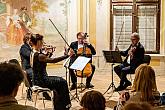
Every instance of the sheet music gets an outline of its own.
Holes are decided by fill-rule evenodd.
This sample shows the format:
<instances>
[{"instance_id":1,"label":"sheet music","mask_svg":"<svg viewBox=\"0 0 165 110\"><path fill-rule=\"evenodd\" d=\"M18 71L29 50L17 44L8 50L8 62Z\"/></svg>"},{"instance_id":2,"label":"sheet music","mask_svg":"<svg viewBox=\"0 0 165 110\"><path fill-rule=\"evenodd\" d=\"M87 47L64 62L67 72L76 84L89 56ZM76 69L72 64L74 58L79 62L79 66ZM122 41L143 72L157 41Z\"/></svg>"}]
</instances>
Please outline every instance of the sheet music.
<instances>
[{"instance_id":1,"label":"sheet music","mask_svg":"<svg viewBox=\"0 0 165 110\"><path fill-rule=\"evenodd\" d=\"M92 58L82 57L84 56L79 56L70 67L72 69L78 70L82 71L86 65L91 59Z\"/></svg>"}]
</instances>

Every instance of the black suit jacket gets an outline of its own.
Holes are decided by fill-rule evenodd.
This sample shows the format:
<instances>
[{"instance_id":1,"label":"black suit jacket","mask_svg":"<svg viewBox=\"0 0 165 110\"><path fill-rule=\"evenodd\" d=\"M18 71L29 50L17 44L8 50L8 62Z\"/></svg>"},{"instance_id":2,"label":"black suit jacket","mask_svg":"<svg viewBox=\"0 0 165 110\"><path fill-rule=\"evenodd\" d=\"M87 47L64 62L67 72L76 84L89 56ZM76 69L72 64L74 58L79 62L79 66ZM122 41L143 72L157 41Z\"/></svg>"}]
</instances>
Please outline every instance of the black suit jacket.
<instances>
[{"instance_id":1,"label":"black suit jacket","mask_svg":"<svg viewBox=\"0 0 165 110\"><path fill-rule=\"evenodd\" d=\"M78 41L74 41L76 42L72 42L70 45L70 48L74 50L72 51L74 51L76 55L73 55L70 60L70 64L72 64L76 59L78 55L77 56L78 46ZM91 51L91 54L94 55L96 54L95 48L90 44L91 45L87 45L87 49L88 47ZM91 60L90 62L92 62L92 56L90 56Z\"/></svg>"},{"instance_id":2,"label":"black suit jacket","mask_svg":"<svg viewBox=\"0 0 165 110\"><path fill-rule=\"evenodd\" d=\"M136 47L136 49L134 53L133 52L133 57L130 61L130 69L135 70L139 65L143 63L144 55L145 51L143 45L139 42ZM123 63L127 64L125 63L127 63L128 55L128 51L130 50L131 46L131 44L128 49L125 51L121 51L120 53L121 55L126 57L126 58Z\"/></svg>"},{"instance_id":3,"label":"black suit jacket","mask_svg":"<svg viewBox=\"0 0 165 110\"><path fill-rule=\"evenodd\" d=\"M20 54L22 66L24 70L31 68L30 61L30 55L32 50L30 46L26 43L24 43L21 47L19 52Z\"/></svg>"}]
</instances>

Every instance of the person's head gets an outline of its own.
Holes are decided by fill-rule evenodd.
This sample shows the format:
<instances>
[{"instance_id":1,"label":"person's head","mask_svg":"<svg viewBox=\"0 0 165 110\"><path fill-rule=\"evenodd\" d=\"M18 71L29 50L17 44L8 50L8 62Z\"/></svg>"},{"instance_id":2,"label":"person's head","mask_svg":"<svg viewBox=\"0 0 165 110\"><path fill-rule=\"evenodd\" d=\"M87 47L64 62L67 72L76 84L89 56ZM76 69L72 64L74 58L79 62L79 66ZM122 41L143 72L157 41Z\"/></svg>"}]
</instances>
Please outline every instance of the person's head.
<instances>
[{"instance_id":1,"label":"person's head","mask_svg":"<svg viewBox=\"0 0 165 110\"><path fill-rule=\"evenodd\" d=\"M31 34L30 41L32 44L33 48L37 49L35 50L40 50L43 46L44 41L43 40L43 36L39 34Z\"/></svg>"},{"instance_id":2,"label":"person's head","mask_svg":"<svg viewBox=\"0 0 165 110\"><path fill-rule=\"evenodd\" d=\"M28 44L31 45L30 39L31 35L31 33L26 33L23 38L23 42Z\"/></svg>"},{"instance_id":3,"label":"person's head","mask_svg":"<svg viewBox=\"0 0 165 110\"><path fill-rule=\"evenodd\" d=\"M14 63L10 63L9 61L9 63L3 62L4 63L0 63L0 82L1 80L0 87L0 97L8 96L12 96L15 97L17 93L19 85L20 85L24 78L23 72L21 68L21 67ZM11 61L14 62L16 61Z\"/></svg>"},{"instance_id":4,"label":"person's head","mask_svg":"<svg viewBox=\"0 0 165 110\"><path fill-rule=\"evenodd\" d=\"M89 91L84 94L80 102L80 104L83 108L83 110L105 110L105 105L106 101L103 95L101 95L103 94L97 91L91 90L93 91Z\"/></svg>"},{"instance_id":5,"label":"person's head","mask_svg":"<svg viewBox=\"0 0 165 110\"><path fill-rule=\"evenodd\" d=\"M139 42L140 38L138 33L135 32L131 34L131 41L133 46L134 46Z\"/></svg>"},{"instance_id":6,"label":"person's head","mask_svg":"<svg viewBox=\"0 0 165 110\"><path fill-rule=\"evenodd\" d=\"M7 62L13 64L14 64L20 67L21 67L18 60L16 59L11 59Z\"/></svg>"},{"instance_id":7,"label":"person's head","mask_svg":"<svg viewBox=\"0 0 165 110\"><path fill-rule=\"evenodd\" d=\"M21 7L20 11L27 11L27 7L23 6L25 7Z\"/></svg>"},{"instance_id":8,"label":"person's head","mask_svg":"<svg viewBox=\"0 0 165 110\"><path fill-rule=\"evenodd\" d=\"M133 87L134 88L136 92L141 92L142 94L141 100L144 101L150 101L152 98L152 92L157 90L156 82L155 73L154 69L150 66L146 64L142 64L136 68L135 73L135 77Z\"/></svg>"},{"instance_id":9,"label":"person's head","mask_svg":"<svg viewBox=\"0 0 165 110\"><path fill-rule=\"evenodd\" d=\"M77 40L79 44L83 44L83 42L85 38L85 34L82 32L78 32L77 35Z\"/></svg>"},{"instance_id":10,"label":"person's head","mask_svg":"<svg viewBox=\"0 0 165 110\"><path fill-rule=\"evenodd\" d=\"M18 9L14 9L13 14L17 15L16 14L18 13Z\"/></svg>"},{"instance_id":11,"label":"person's head","mask_svg":"<svg viewBox=\"0 0 165 110\"><path fill-rule=\"evenodd\" d=\"M136 103L131 102L127 104L123 107L123 109L121 110L152 110L152 106L146 102Z\"/></svg>"}]
</instances>

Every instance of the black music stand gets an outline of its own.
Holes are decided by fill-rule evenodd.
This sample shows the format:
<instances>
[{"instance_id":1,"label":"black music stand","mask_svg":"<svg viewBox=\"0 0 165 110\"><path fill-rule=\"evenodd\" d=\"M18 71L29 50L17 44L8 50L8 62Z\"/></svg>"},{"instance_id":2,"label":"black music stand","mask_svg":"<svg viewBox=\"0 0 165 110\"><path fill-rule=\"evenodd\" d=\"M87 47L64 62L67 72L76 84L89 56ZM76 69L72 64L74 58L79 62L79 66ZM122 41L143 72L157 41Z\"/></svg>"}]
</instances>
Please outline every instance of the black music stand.
<instances>
[{"instance_id":1,"label":"black music stand","mask_svg":"<svg viewBox=\"0 0 165 110\"><path fill-rule=\"evenodd\" d=\"M119 51L107 51L103 50L103 55L105 58L107 63L111 63L112 69L112 81L108 88L104 93L104 94L108 92L109 88L110 90L112 86L112 88L113 92L115 88L116 90L115 84L114 86L113 75L113 67L114 63L122 63L122 59L120 54Z\"/></svg>"}]
</instances>

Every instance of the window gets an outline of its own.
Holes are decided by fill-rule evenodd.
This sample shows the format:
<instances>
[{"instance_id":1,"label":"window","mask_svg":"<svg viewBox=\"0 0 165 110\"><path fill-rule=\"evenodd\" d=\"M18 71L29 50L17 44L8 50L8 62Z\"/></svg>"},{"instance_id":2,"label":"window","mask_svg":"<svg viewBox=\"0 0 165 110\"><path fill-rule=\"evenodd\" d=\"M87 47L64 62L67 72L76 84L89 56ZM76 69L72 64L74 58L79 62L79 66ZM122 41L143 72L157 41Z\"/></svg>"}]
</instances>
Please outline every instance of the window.
<instances>
[{"instance_id":1,"label":"window","mask_svg":"<svg viewBox=\"0 0 165 110\"><path fill-rule=\"evenodd\" d=\"M146 51L146 53L159 53L160 49L160 4L159 0L111 0L111 10L112 10L110 14L111 14L110 23L111 24L110 29L110 33L112 37L110 38L112 43L111 44L112 49L114 49L114 46L118 46L120 50L124 50L127 49L130 44L130 37L131 33L136 32L138 32L140 36L140 42L143 44Z\"/></svg>"}]
</instances>

